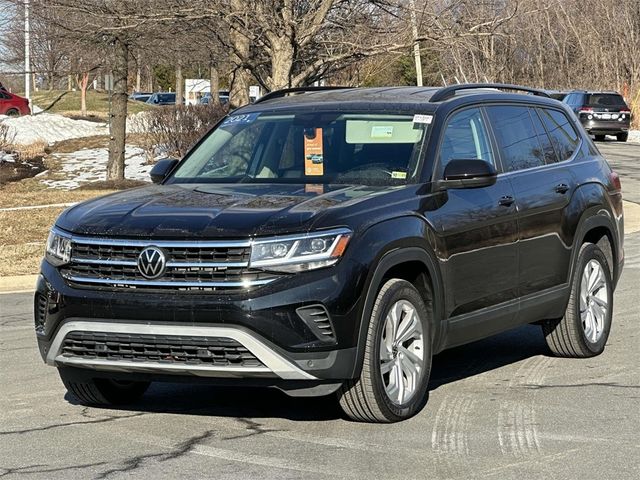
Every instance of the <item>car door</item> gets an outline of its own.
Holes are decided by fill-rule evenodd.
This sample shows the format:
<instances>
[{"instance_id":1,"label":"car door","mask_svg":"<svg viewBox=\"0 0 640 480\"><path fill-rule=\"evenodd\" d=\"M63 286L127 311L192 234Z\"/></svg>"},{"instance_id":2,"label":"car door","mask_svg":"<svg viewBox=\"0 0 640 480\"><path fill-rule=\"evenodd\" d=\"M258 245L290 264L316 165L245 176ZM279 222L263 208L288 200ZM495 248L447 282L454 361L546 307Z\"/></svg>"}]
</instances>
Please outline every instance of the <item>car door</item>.
<instances>
[{"instance_id":1,"label":"car door","mask_svg":"<svg viewBox=\"0 0 640 480\"><path fill-rule=\"evenodd\" d=\"M479 188L449 189L439 193L439 209L428 214L438 232L438 252L442 266L446 296L446 315L451 318L449 324L448 345L455 345L499 331L515 319L515 308L495 309L498 305L516 301L517 295L517 231L516 212L513 192L509 179L500 176L494 185ZM441 178L446 164L452 159L476 158L488 161L498 167L486 125L486 118L481 108L469 108L454 113L445 124L439 144L434 178Z\"/></svg>"},{"instance_id":2,"label":"car door","mask_svg":"<svg viewBox=\"0 0 640 480\"><path fill-rule=\"evenodd\" d=\"M567 163L578 147L579 137L562 111L550 109L536 109L521 105L488 106L487 110L500 150L501 160L507 177L511 180L514 189L518 214L518 293L521 298L530 297L560 286L565 282L571 254L571 240L563 231L566 209L576 185Z\"/></svg>"}]
</instances>

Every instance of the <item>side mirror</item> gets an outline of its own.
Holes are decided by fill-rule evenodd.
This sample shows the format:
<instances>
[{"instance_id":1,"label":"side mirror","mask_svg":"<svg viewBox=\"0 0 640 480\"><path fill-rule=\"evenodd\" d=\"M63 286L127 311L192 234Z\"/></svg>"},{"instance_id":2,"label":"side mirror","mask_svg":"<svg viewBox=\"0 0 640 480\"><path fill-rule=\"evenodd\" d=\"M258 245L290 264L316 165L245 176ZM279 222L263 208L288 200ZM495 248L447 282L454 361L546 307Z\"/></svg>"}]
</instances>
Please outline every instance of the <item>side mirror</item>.
<instances>
[{"instance_id":1,"label":"side mirror","mask_svg":"<svg viewBox=\"0 0 640 480\"><path fill-rule=\"evenodd\" d=\"M489 162L479 159L452 159L446 166L444 172L444 179L437 182L438 187L445 189L452 188L476 188L489 186L495 184L497 177L497 173L495 167Z\"/></svg>"},{"instance_id":2,"label":"side mirror","mask_svg":"<svg viewBox=\"0 0 640 480\"><path fill-rule=\"evenodd\" d=\"M166 158L168 159L162 159L157 162L150 171L150 175L152 182L158 184L162 182L175 167L178 163L178 160L174 159Z\"/></svg>"}]
</instances>

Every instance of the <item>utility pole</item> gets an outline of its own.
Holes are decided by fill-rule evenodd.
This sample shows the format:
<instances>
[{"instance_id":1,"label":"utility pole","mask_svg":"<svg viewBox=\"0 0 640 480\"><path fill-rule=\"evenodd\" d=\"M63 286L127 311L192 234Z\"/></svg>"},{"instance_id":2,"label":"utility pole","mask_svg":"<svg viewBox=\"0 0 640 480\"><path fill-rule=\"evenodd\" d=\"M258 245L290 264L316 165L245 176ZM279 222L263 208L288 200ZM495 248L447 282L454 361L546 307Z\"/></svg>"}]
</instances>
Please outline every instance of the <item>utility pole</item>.
<instances>
[{"instance_id":1,"label":"utility pole","mask_svg":"<svg viewBox=\"0 0 640 480\"><path fill-rule=\"evenodd\" d=\"M415 5L415 0L409 0L410 15L414 45L413 44L416 73L417 78L416 83L417 86L423 86L422 69L421 57L420 50L419 42L417 41L418 37L418 30Z\"/></svg>"},{"instance_id":2,"label":"utility pole","mask_svg":"<svg viewBox=\"0 0 640 480\"><path fill-rule=\"evenodd\" d=\"M30 100L30 82L31 78L30 55L30 30L29 7L29 0L24 0L25 16L25 98Z\"/></svg>"}]
</instances>

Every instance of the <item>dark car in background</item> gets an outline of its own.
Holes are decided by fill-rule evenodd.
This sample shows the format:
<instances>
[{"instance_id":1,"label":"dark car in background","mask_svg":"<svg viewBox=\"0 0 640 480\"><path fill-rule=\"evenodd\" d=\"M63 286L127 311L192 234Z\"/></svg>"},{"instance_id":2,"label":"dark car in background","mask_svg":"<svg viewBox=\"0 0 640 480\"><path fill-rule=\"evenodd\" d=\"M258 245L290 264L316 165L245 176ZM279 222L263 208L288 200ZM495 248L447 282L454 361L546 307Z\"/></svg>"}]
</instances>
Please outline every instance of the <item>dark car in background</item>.
<instances>
[{"instance_id":1,"label":"dark car in background","mask_svg":"<svg viewBox=\"0 0 640 480\"><path fill-rule=\"evenodd\" d=\"M176 101L176 94L172 92L159 92L157 93L153 93L150 97L145 103L149 104L158 105L175 105Z\"/></svg>"},{"instance_id":2,"label":"dark car in background","mask_svg":"<svg viewBox=\"0 0 640 480\"><path fill-rule=\"evenodd\" d=\"M31 112L29 105L29 100L27 99L11 93L5 90L0 90L0 115L14 116L29 115Z\"/></svg>"},{"instance_id":3,"label":"dark car in background","mask_svg":"<svg viewBox=\"0 0 640 480\"><path fill-rule=\"evenodd\" d=\"M35 296L35 331L43 360L56 367L69 393L85 405L105 405L133 402L142 396L152 381L208 382L223 386L274 386L293 396L324 396L334 393L348 417L366 422L394 422L414 415L427 403L432 357L439 352L525 324L540 324L551 353L563 357L593 357L604 351L613 318L613 293L624 263L621 182L569 109L542 91L510 85L482 84L430 88L415 87L287 89L269 94L227 116L180 161L165 159L153 166L151 185L92 199L67 209L56 221L48 239Z\"/></svg>"},{"instance_id":4,"label":"dark car in background","mask_svg":"<svg viewBox=\"0 0 640 480\"><path fill-rule=\"evenodd\" d=\"M130 100L142 102L147 102L153 94L149 92L133 92L129 97Z\"/></svg>"},{"instance_id":5,"label":"dark car in background","mask_svg":"<svg viewBox=\"0 0 640 480\"><path fill-rule=\"evenodd\" d=\"M226 105L229 103L229 90L220 90L218 93L218 97L221 105ZM199 104L203 105L207 105L211 103L211 99L212 97L210 92L206 92L199 100Z\"/></svg>"},{"instance_id":6,"label":"dark car in background","mask_svg":"<svg viewBox=\"0 0 640 480\"><path fill-rule=\"evenodd\" d=\"M627 142L631 121L631 111L624 99L618 92L579 91L572 91L563 100L574 112L587 133L594 135L597 141L604 141L606 135L613 135L621 142Z\"/></svg>"}]
</instances>

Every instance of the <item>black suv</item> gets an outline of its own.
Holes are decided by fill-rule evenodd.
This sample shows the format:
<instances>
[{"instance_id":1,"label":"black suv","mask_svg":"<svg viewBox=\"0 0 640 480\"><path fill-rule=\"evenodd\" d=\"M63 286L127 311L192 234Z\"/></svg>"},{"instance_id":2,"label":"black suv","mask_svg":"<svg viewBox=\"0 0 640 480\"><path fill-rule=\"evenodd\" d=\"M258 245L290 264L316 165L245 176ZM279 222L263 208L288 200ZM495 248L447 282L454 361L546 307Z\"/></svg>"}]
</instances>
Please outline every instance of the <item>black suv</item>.
<instances>
[{"instance_id":1,"label":"black suv","mask_svg":"<svg viewBox=\"0 0 640 480\"><path fill-rule=\"evenodd\" d=\"M615 92L573 91L562 100L574 111L587 133L595 136L596 141L603 141L606 135L615 135L618 141L627 142L631 119L631 112L621 95Z\"/></svg>"},{"instance_id":2,"label":"black suv","mask_svg":"<svg viewBox=\"0 0 640 480\"><path fill-rule=\"evenodd\" d=\"M623 215L619 180L567 108L540 91L513 86L482 84L439 88L291 89L272 93L224 118L181 160L161 160L152 170L153 185L113 194L71 207L60 216L50 234L35 297L35 326L42 358L57 369L67 389L84 404L129 403L142 395L151 381L203 381L226 385L273 386L295 396L336 394L343 409L353 419L375 422L399 421L417 413L426 402L432 356L438 352L524 324L540 323L552 353L567 357L589 357L602 353L611 327L613 292L623 265Z\"/></svg>"}]
</instances>

